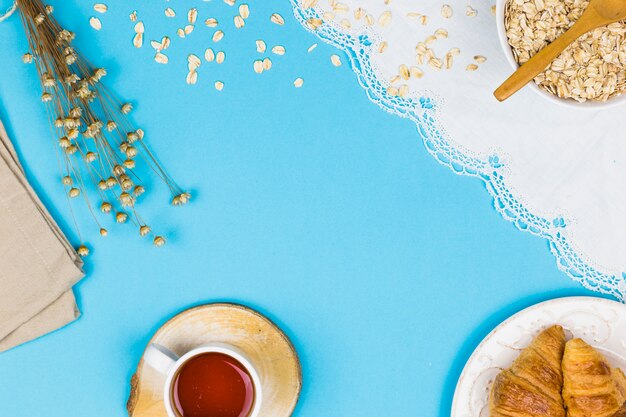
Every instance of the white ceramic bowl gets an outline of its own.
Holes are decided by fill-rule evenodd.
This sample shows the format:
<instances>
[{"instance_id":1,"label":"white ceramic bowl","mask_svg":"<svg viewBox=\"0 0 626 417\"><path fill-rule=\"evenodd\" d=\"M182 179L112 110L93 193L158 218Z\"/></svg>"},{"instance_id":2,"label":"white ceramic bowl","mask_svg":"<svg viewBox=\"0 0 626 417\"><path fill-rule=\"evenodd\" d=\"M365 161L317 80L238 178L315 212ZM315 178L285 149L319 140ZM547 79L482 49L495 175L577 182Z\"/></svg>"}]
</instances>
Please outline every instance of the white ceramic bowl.
<instances>
[{"instance_id":1,"label":"white ceramic bowl","mask_svg":"<svg viewBox=\"0 0 626 417\"><path fill-rule=\"evenodd\" d=\"M622 104L626 102L626 94L611 98L605 102L595 101L586 101L581 103L571 99L566 99L560 98L541 89L532 81L524 88L530 88L536 93L545 99L553 103L570 108L582 109L595 110L613 107ZM499 42L506 58L513 70L516 70L519 66L514 57L511 47L508 43L504 22L506 5L508 0L496 0L496 19Z\"/></svg>"}]
</instances>

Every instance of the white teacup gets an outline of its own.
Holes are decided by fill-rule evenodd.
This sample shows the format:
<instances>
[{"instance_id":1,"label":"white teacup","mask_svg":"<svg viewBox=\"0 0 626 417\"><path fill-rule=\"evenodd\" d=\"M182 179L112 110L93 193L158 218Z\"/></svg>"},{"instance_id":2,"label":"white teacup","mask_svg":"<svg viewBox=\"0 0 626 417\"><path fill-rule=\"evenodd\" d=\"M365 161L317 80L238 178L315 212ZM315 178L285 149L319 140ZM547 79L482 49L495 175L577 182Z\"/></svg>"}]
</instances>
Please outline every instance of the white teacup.
<instances>
[{"instance_id":1,"label":"white teacup","mask_svg":"<svg viewBox=\"0 0 626 417\"><path fill-rule=\"evenodd\" d=\"M193 349L179 357L174 353L162 346L157 344L150 344L145 353L143 359L146 363L160 373L166 376L163 394L164 402L167 413L169 417L180 417L179 413L175 411L173 403L173 383L179 369L191 359L199 355L207 353L220 353L232 357L242 364L246 369L252 380L254 392L254 398L252 408L246 417L258 417L260 412L262 397L262 391L259 374L251 362L245 355L245 354L233 346L221 343L212 343Z\"/></svg>"}]
</instances>

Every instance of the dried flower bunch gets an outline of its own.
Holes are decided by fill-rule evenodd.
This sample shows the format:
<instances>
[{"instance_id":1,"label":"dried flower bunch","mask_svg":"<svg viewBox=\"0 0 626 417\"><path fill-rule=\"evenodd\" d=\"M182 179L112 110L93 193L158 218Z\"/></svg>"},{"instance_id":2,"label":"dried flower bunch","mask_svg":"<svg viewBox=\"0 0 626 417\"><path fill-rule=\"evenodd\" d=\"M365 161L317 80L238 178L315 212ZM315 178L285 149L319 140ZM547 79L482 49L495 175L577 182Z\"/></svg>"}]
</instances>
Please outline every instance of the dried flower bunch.
<instances>
[{"instance_id":1,"label":"dried flower bunch","mask_svg":"<svg viewBox=\"0 0 626 417\"><path fill-rule=\"evenodd\" d=\"M535 78L535 83L542 89L561 98L573 99L579 102L590 100L597 101L605 101L626 91L626 24L617 22L594 30L580 37L555 59L547 69ZM517 62L523 64L532 56L567 30L578 20L588 5L588 0L509 0L505 12L505 24L508 39Z\"/></svg>"},{"instance_id":2,"label":"dried flower bunch","mask_svg":"<svg viewBox=\"0 0 626 417\"><path fill-rule=\"evenodd\" d=\"M172 193L172 205L183 205L189 201L190 195L178 186L158 163L144 142L144 132L132 126L127 117L134 107L129 103L121 103L100 81L106 74L105 68L94 68L72 45L75 34L63 28L52 17L53 7L44 5L40 0L18 0L18 6L23 24L27 33L30 49L23 57L24 63L34 63L38 71L43 92L41 96L56 131L57 153L62 171L62 182L69 199L83 198L100 229L100 235L105 236L109 233L101 224L87 194L87 189L92 189L99 195L99 211L114 218L117 223L129 222L135 224L141 237L151 235L155 246L165 245L165 237L154 234L136 210L136 203L145 190L134 170L138 160L145 162L167 186ZM78 249L78 253L82 256L88 255L89 249L83 244Z\"/></svg>"}]
</instances>

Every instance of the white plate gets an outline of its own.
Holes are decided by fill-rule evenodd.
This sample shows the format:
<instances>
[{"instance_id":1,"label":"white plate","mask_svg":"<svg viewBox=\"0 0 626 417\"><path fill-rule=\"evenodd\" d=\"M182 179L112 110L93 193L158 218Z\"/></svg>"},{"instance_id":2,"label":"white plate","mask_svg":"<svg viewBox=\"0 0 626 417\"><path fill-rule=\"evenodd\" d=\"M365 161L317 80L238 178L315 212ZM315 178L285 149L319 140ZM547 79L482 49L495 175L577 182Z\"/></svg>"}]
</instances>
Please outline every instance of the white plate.
<instances>
[{"instance_id":1,"label":"white plate","mask_svg":"<svg viewBox=\"0 0 626 417\"><path fill-rule=\"evenodd\" d=\"M451 417L488 417L488 399L492 381L501 369L509 367L519 354L540 331L554 324L561 324L566 331L567 338L580 337L603 353L613 366L621 368L626 371L626 311L626 305L613 301L594 297L569 297L547 301L530 307L514 315L497 326L480 344L473 353L465 366L457 384L452 405Z\"/></svg>"}]
</instances>

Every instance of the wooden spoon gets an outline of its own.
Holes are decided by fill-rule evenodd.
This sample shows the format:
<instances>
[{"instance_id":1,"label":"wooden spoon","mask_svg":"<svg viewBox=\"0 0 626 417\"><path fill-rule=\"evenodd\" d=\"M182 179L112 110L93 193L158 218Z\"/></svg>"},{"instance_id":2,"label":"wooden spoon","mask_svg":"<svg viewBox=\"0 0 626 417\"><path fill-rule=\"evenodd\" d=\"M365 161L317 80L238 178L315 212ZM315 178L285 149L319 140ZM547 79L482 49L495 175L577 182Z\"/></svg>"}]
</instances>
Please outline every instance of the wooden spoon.
<instances>
[{"instance_id":1,"label":"wooden spoon","mask_svg":"<svg viewBox=\"0 0 626 417\"><path fill-rule=\"evenodd\" d=\"M537 75L546 69L555 58L569 45L582 35L596 28L625 19L626 15L626 0L591 0L587 8L573 26L559 37L549 44L516 70L506 81L495 90L494 95L499 101L504 101L528 83Z\"/></svg>"}]
</instances>

